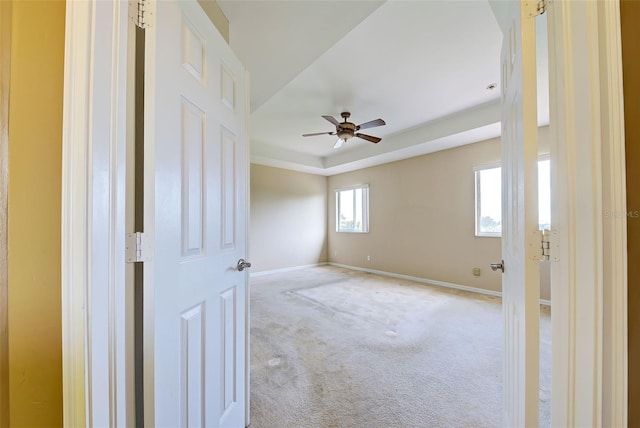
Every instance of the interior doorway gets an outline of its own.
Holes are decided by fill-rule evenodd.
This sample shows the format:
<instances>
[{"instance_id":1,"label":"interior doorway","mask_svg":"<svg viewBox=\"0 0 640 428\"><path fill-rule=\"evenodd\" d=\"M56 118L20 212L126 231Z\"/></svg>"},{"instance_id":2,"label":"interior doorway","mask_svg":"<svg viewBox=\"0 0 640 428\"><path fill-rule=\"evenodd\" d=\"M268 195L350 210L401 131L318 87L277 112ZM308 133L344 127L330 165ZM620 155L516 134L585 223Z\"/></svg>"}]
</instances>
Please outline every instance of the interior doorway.
<instances>
[{"instance_id":1,"label":"interior doorway","mask_svg":"<svg viewBox=\"0 0 640 428\"><path fill-rule=\"evenodd\" d=\"M583 358L581 367L571 366L563 372L568 373L568 380L567 384L580 387L575 389L582 393L580 401L567 402L565 394L566 391L560 391L560 395L558 408L561 412L565 409L569 410L573 417L579 416L579 421L584 420L580 418L592 418L595 416L588 411L583 412L577 411L583 407L587 409L600 409L601 402L603 397L599 396L593 392L593 384L587 384L583 385L583 382L589 382L593 381L593 373L599 372L602 367L600 364L599 360L594 359L594 350L598 350L602 348L595 345L591 339L597 332L584 331L582 328L577 334L575 331L568 333L568 340L561 343L571 343L580 345L579 348L584 352L580 354ZM571 300L571 295L567 296L561 296L561 301L557 303L579 310L579 312L588 318L599 322L587 323L589 327L600 326L602 318L598 318L590 311L602 307L602 300L598 298L599 293L589 293L591 292L580 295L584 298L586 296L592 296L595 302L588 302ZM591 219L580 221L580 218L570 218L571 224L574 224L579 233L576 235L569 234L568 237L572 244L570 248L578 248L595 251L602 248L601 247L593 244L588 238L593 227L594 221ZM569 136L573 135L573 138L564 139L560 139L560 141L568 141L571 145L577 140L590 143L595 140L591 138L587 138L591 135L582 135L585 133L593 132L593 129L582 129L584 123L585 123L594 118L579 110L578 112L578 117L585 120L579 125L573 122L572 122L565 126L578 133L569 135ZM556 29L562 29L567 34L571 34L574 32L585 37L574 37L569 41L573 43L577 43L584 47L586 45L595 48L594 50L586 49L571 49L572 52L579 54L584 51L593 52L598 51L597 44L599 40L598 37L586 37L584 30L583 33L577 29L567 29L565 30L563 26L556 23L555 25ZM65 355L68 356L76 355L75 350L80 349L85 349L85 337L81 334L71 334L72 339L70 340L71 344L79 344L82 346L69 346L65 345ZM83 368L81 361L83 361L83 358L78 358L75 365L71 366L72 371L68 371L66 376L65 385L84 385L84 379L80 379L82 376L77 377L78 381L77 382L73 382L76 378L72 375L69 380L69 373L85 373L81 370L77 370ZM71 410L66 414L81 414L84 412L76 409L83 409L85 404L84 399L69 400L65 400L65 407L67 407ZM589 174L593 172L591 168L593 164L588 158L586 162L578 162L577 165L579 178L590 178ZM581 279L580 286L584 288L585 287L597 288L597 283L589 276L581 272L580 279ZM81 183L86 178L81 174L73 173L73 170L68 169L64 175L65 182L71 178L75 178L75 182ZM65 319L65 325L68 328L75 325L83 325L83 316L75 318L71 317ZM78 289L79 284L81 291L84 290L85 285L81 280L78 284L74 283L70 284L65 282L64 285L66 291L70 291L73 296L73 291ZM597 5L581 4L576 3L572 5L564 5L570 9L574 7L577 8L593 8L589 10L598 16L598 12L593 10ZM590 87L589 83L582 85L584 80L588 80L588 77L581 77L576 74L572 80L579 84L579 88ZM599 91L588 91L586 90L577 94L570 94L573 95L578 95L578 100L584 101L584 99L595 93L599 93ZM575 189L571 189L570 195L590 195L595 194L590 187L585 191L578 191ZM65 304L66 314L71 313L75 313L75 300L71 299L71 307L68 305L69 301L65 299ZM570 277L568 281L563 281L563 285L566 282L569 286L568 291L575 290L574 283L571 279L575 272L572 271L568 273ZM625 299L619 299L625 304L619 305L620 312L614 311L610 313L617 314L626 310L626 301ZM614 207L619 208L620 206L624 207L624 203L620 204L620 198L615 198L611 201ZM624 331L612 330L616 337L624 337L625 335L624 329L620 329ZM583 156L598 152L595 150L584 150L579 152ZM563 257L569 258L575 255L570 251L565 249L563 252ZM588 181L576 180L576 182L584 186L591 186ZM75 259L66 253L64 260L69 262ZM100 343L99 336L94 337L95 341L91 346L96 346ZM624 359L620 361L616 360L616 367L620 365L624 366L625 361ZM570 106L576 103L576 100L572 99L571 102L564 103L564 105ZM81 271L84 262L80 259L80 263L76 264ZM584 70L582 67L569 67L570 70ZM576 22L580 20L580 13L576 12L576 19L572 22ZM568 61L571 61L571 59L562 54L558 56ZM73 230L68 223L62 230ZM615 251L605 251L605 254L619 254ZM614 348L617 349L625 347L619 344L624 342L615 342L619 345ZM81 37L76 40L89 40L89 37ZM570 157L569 163L578 160L574 157ZM614 355L626 355L626 352L619 352ZM563 157L560 162L567 163L567 159ZM558 337L562 339L564 330L562 330ZM576 376L576 373L582 373L583 371L585 376ZM585 102L581 105L591 105L593 103ZM617 267L620 263L619 261L616 265L616 260L614 257L613 261ZM615 377L619 381L623 378L619 375ZM623 409L625 408L626 404L620 404L619 406ZM567 71L564 75L571 75L571 71ZM590 266L581 266L587 270L589 270ZM614 391L621 391L621 388L616 387ZM620 284L616 281L612 281L611 284ZM96 382L94 386L97 390L99 387ZM626 403L626 400L620 400L619 403ZM74 27L72 22L68 23L70 27ZM624 270L616 269L612 270L621 272ZM575 135L577 135L584 138L575 138ZM560 43L555 43L559 46L564 46ZM575 244L584 243L584 245L572 245ZM594 423L588 423L585 425L594 425ZM590 201L591 206L596 202ZM570 22L573 20L566 20L563 22ZM85 76L81 72L78 76ZM97 323L96 318L91 318ZM586 69L589 69L589 63L587 65ZM562 95L565 91L559 91ZM618 194L614 190L614 196ZM83 396L84 392L82 392L79 396ZM78 420L84 420L81 416ZM595 43L596 46L588 45ZM105 55L104 58L109 57L109 55ZM554 340L556 344L560 341ZM620 412L620 414L627 414L624 412ZM94 34L101 34L99 31ZM593 86L593 84L593 79L590 81ZM77 397L75 394L70 397ZM569 117L569 121L574 120ZM590 145L589 149L594 149ZM599 178L595 182L599 183ZM84 210L82 214L87 214ZM67 144L70 140L66 139ZM82 208L82 199L80 205ZM610 7L605 5L604 8ZM586 159L579 158L583 161ZM602 15L606 15L605 11ZM103 56L95 56L99 58ZM626 254L623 250L622 254ZM77 322L69 322L74 320ZM610 367L606 367L607 371ZM113 404L113 408L115 408L115 404ZM615 25L612 26L615 30ZM600 56L603 58L604 54ZM595 368L598 370L591 370Z\"/></svg>"}]
</instances>

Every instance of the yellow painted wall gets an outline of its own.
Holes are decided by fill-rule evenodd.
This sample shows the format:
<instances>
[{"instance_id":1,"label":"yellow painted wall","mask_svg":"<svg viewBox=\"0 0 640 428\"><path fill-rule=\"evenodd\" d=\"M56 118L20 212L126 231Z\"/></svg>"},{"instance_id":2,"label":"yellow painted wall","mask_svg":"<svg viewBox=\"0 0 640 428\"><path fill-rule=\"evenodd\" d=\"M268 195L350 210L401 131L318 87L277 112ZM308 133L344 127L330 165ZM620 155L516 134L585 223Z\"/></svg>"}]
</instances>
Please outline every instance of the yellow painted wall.
<instances>
[{"instance_id":1,"label":"yellow painted wall","mask_svg":"<svg viewBox=\"0 0 640 428\"><path fill-rule=\"evenodd\" d=\"M12 9L12 30L9 141L8 276L9 309L8 313L9 335L9 414L11 427L54 427L62 425L61 300L60 236L62 116L65 1L23 1L14 1Z\"/></svg>"},{"instance_id":2,"label":"yellow painted wall","mask_svg":"<svg viewBox=\"0 0 640 428\"><path fill-rule=\"evenodd\" d=\"M7 292L7 218L8 148L8 124L10 59L11 25L11 2L0 2L0 427L8 426L8 367Z\"/></svg>"}]
</instances>

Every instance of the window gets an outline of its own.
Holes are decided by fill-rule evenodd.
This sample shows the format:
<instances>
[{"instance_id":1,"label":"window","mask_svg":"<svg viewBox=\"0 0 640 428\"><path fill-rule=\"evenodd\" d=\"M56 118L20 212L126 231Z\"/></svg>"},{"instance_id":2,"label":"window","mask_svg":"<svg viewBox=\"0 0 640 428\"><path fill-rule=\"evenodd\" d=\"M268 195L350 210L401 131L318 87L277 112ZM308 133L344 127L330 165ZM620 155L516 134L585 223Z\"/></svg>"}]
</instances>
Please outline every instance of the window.
<instances>
[{"instance_id":1,"label":"window","mask_svg":"<svg viewBox=\"0 0 640 428\"><path fill-rule=\"evenodd\" d=\"M336 190L336 231L341 232L347 232L364 233L368 232L368 185L362 185Z\"/></svg>"},{"instance_id":2,"label":"window","mask_svg":"<svg viewBox=\"0 0 640 428\"><path fill-rule=\"evenodd\" d=\"M476 193L476 236L501 236L501 167L491 167L477 168L475 171Z\"/></svg>"},{"instance_id":3,"label":"window","mask_svg":"<svg viewBox=\"0 0 640 428\"><path fill-rule=\"evenodd\" d=\"M539 213L538 217L539 227L540 230L551 229L551 198L550 191L551 187L550 182L550 159L548 158L538 161L538 209Z\"/></svg>"},{"instance_id":4,"label":"window","mask_svg":"<svg viewBox=\"0 0 640 428\"><path fill-rule=\"evenodd\" d=\"M501 168L496 166L475 167L476 199L476 236L501 236L501 212ZM550 229L551 224L550 205L550 160L546 157L538 161L538 220L540 229Z\"/></svg>"}]
</instances>

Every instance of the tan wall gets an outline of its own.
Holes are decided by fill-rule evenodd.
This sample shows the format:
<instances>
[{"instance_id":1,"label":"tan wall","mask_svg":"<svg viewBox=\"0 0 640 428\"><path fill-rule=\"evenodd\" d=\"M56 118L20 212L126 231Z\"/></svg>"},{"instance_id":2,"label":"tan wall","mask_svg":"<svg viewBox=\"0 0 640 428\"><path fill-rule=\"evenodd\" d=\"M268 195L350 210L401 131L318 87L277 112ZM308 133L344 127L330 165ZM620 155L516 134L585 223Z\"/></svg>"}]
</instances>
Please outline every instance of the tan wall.
<instances>
[{"instance_id":1,"label":"tan wall","mask_svg":"<svg viewBox=\"0 0 640 428\"><path fill-rule=\"evenodd\" d=\"M64 1L13 1L10 97L9 150L8 271L9 315L9 414L11 427L54 427L62 425L61 306L60 236L62 107L65 7Z\"/></svg>"},{"instance_id":2,"label":"tan wall","mask_svg":"<svg viewBox=\"0 0 640 428\"><path fill-rule=\"evenodd\" d=\"M226 42L229 43L229 22L216 0L198 0L198 2L220 33Z\"/></svg>"},{"instance_id":3,"label":"tan wall","mask_svg":"<svg viewBox=\"0 0 640 428\"><path fill-rule=\"evenodd\" d=\"M501 242L499 238L475 236L475 184L473 167L500 161L500 139L487 141L334 176L329 178L329 218L328 229L330 262L406 275L496 291L501 291L501 276L491 271L488 264L501 260ZM370 202L370 232L365 234L337 233L335 229L335 189L357 184L369 184ZM541 298L549 299L548 268L542 275ZM547 128L541 128L540 133L541 154L548 151ZM473 267L481 268L481 276L474 276L472 272Z\"/></svg>"},{"instance_id":4,"label":"tan wall","mask_svg":"<svg viewBox=\"0 0 640 428\"><path fill-rule=\"evenodd\" d=\"M250 253L252 264L252 273L325 262L327 258L326 228L327 222L327 177L252 164L251 169Z\"/></svg>"},{"instance_id":5,"label":"tan wall","mask_svg":"<svg viewBox=\"0 0 640 428\"><path fill-rule=\"evenodd\" d=\"M622 47L625 123L627 192L627 209L631 212L640 212L640 124L639 120L640 116L640 55L640 2L632 0L622 0L621 5ZM633 216L627 216L628 246L628 328L629 364L629 427L640 427L640 363L640 294L640 220Z\"/></svg>"}]
</instances>

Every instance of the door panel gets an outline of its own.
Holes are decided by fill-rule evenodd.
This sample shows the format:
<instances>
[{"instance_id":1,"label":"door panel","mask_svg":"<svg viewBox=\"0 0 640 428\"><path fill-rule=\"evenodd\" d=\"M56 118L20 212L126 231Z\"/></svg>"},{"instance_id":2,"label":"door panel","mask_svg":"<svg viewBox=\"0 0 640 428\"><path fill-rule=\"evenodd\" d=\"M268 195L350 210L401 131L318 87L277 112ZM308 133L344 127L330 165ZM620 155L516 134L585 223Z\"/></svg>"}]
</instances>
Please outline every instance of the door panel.
<instances>
[{"instance_id":1,"label":"door panel","mask_svg":"<svg viewBox=\"0 0 640 428\"><path fill-rule=\"evenodd\" d=\"M237 229L235 222L236 197L235 193L237 172L235 169L236 149L236 136L229 130L223 127L220 132L222 144L221 145L221 157L223 161L221 178L222 180L222 195L221 199L222 205L221 209L222 229L221 249L233 249L235 245L235 233Z\"/></svg>"},{"instance_id":2,"label":"door panel","mask_svg":"<svg viewBox=\"0 0 640 428\"><path fill-rule=\"evenodd\" d=\"M502 280L505 345L504 366L504 406L503 425L511 427L538 426L539 384L539 251L537 199L537 108L535 34L535 19L520 1L504 1L491 4L503 33L502 62L502 201L502 254L504 265Z\"/></svg>"},{"instance_id":3,"label":"door panel","mask_svg":"<svg viewBox=\"0 0 640 428\"><path fill-rule=\"evenodd\" d=\"M180 404L181 412L180 416L181 426L203 426L205 405L204 398L204 353L203 338L205 331L205 308L202 303L180 314Z\"/></svg>"},{"instance_id":4,"label":"door panel","mask_svg":"<svg viewBox=\"0 0 640 428\"><path fill-rule=\"evenodd\" d=\"M152 3L154 22L145 32L145 235L152 237L153 254L144 271L144 295L145 426L195 426L241 427L245 425L245 390L246 296L247 274L236 270L237 261L245 256L247 163L245 134L244 69L195 0L183 1L160 1Z\"/></svg>"}]
</instances>

